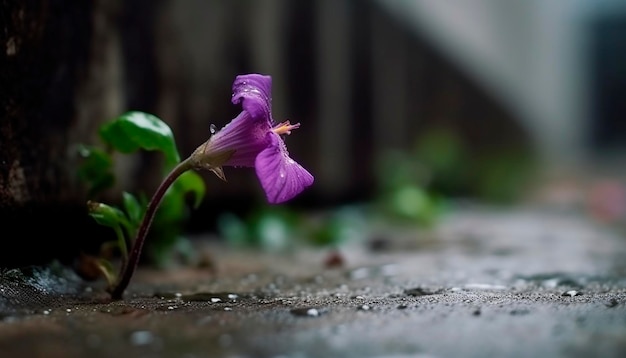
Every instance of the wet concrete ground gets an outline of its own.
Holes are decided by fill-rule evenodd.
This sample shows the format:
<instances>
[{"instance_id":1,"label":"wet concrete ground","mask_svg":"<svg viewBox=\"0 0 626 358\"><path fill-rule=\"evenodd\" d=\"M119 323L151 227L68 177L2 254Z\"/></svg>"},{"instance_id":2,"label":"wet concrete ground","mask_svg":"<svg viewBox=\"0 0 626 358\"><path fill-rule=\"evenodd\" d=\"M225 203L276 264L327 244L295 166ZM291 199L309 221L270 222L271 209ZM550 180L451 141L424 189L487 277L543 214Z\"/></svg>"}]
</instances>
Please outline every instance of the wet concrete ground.
<instances>
[{"instance_id":1,"label":"wet concrete ground","mask_svg":"<svg viewBox=\"0 0 626 358\"><path fill-rule=\"evenodd\" d=\"M310 248L279 253L237 250L198 240L201 250L207 250L217 262L217 274L200 268L160 272L144 268L136 275L124 301L109 302L98 284L62 279L44 273L26 281L5 271L0 278L0 357L420 357L626 357L626 240L620 232L598 225L579 215L536 210L497 211L469 208L446 217L434 231L386 228L374 235L378 243L373 251L367 240L350 242L341 248L345 265L331 268L324 266L329 250Z\"/></svg>"}]
</instances>

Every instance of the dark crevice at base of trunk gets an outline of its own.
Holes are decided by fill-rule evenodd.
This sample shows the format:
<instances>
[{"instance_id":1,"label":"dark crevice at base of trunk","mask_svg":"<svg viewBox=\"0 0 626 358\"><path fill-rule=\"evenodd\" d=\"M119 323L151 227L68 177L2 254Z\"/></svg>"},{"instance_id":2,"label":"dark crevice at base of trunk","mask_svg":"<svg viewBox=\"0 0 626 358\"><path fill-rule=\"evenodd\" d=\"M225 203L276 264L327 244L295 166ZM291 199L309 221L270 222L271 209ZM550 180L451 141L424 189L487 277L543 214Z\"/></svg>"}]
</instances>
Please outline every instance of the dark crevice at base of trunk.
<instances>
[{"instance_id":1,"label":"dark crevice at base of trunk","mask_svg":"<svg viewBox=\"0 0 626 358\"><path fill-rule=\"evenodd\" d=\"M2 218L2 231L0 235L2 246L0 253L0 268L15 268L19 267L43 265L56 261L66 264L71 265L81 252L90 253L97 253L102 242L112 239L110 229L100 226L87 214L86 207L55 205L30 205L17 208L0 208L0 218Z\"/></svg>"}]
</instances>

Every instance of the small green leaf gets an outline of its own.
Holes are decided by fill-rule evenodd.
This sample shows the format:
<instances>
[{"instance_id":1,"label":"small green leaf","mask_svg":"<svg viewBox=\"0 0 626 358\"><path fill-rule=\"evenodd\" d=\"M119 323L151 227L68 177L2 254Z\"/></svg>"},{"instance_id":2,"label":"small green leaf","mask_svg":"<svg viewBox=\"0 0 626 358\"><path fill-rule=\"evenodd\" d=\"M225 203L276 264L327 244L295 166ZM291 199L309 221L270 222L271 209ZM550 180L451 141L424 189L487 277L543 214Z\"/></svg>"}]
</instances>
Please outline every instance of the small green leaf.
<instances>
[{"instance_id":1,"label":"small green leaf","mask_svg":"<svg viewBox=\"0 0 626 358\"><path fill-rule=\"evenodd\" d=\"M100 134L103 140L122 153L132 153L139 149L150 150L158 150L164 153L168 165L172 166L180 161L173 134L169 126L160 119L153 115L147 113L136 111L132 111L124 114L112 121L103 125L100 129Z\"/></svg>"},{"instance_id":2,"label":"small green leaf","mask_svg":"<svg viewBox=\"0 0 626 358\"><path fill-rule=\"evenodd\" d=\"M118 228L125 219L124 213L118 209L114 207L101 203L89 201L88 206L89 215L96 220L97 223L101 225L114 228Z\"/></svg>"},{"instance_id":3,"label":"small green leaf","mask_svg":"<svg viewBox=\"0 0 626 358\"><path fill-rule=\"evenodd\" d=\"M129 220L133 226L138 226L142 217L144 210L138 199L132 194L127 192L123 192L123 202L125 210Z\"/></svg>"}]
</instances>

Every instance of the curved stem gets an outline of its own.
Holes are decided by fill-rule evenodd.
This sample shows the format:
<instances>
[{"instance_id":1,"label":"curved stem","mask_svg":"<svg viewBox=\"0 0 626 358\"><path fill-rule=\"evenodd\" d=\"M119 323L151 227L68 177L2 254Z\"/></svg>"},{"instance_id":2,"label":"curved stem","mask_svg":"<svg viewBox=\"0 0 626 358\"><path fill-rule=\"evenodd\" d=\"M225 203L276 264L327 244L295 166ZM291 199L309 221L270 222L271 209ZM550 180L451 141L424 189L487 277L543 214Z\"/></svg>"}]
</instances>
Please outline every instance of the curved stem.
<instances>
[{"instance_id":1,"label":"curved stem","mask_svg":"<svg viewBox=\"0 0 626 358\"><path fill-rule=\"evenodd\" d=\"M150 200L134 241L131 248L130 254L122 268L118 277L117 283L110 289L111 297L116 300L121 299L125 290L129 283L132 276L138 265L143 246L150 226L154 218L156 212L167 190L180 175L194 167L190 157L177 165L163 180Z\"/></svg>"}]
</instances>

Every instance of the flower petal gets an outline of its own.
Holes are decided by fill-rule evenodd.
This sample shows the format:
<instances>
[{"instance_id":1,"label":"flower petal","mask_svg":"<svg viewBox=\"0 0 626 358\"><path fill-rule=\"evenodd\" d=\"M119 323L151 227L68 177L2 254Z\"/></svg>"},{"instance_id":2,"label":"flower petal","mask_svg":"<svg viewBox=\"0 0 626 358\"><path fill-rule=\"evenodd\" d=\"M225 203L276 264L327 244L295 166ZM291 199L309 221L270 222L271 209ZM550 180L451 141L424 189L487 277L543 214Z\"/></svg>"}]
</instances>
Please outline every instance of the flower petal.
<instances>
[{"instance_id":1,"label":"flower petal","mask_svg":"<svg viewBox=\"0 0 626 358\"><path fill-rule=\"evenodd\" d=\"M267 138L269 143L268 147L259 153L255 161L255 167L257 175L265 192L269 202L275 204L284 202L294 197L313 183L314 177L305 169L295 161L289 157L286 147L282 139L277 135L273 133L269 133Z\"/></svg>"},{"instance_id":2,"label":"flower petal","mask_svg":"<svg viewBox=\"0 0 626 358\"><path fill-rule=\"evenodd\" d=\"M246 75L239 75L236 77L232 87L232 103L237 104L241 103L244 110L248 112L256 120L265 120L272 123L271 112L271 92L272 80L270 76L255 74L248 74Z\"/></svg>"},{"instance_id":3,"label":"flower petal","mask_svg":"<svg viewBox=\"0 0 626 358\"><path fill-rule=\"evenodd\" d=\"M268 123L255 121L247 111L243 111L234 119L211 137L205 150L206 153L219 153L223 152L234 151L234 153L227 162L220 164L228 166L239 166L250 167L254 165L256 157L261 150L265 149L267 145L266 134L271 128Z\"/></svg>"}]
</instances>

